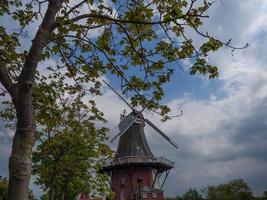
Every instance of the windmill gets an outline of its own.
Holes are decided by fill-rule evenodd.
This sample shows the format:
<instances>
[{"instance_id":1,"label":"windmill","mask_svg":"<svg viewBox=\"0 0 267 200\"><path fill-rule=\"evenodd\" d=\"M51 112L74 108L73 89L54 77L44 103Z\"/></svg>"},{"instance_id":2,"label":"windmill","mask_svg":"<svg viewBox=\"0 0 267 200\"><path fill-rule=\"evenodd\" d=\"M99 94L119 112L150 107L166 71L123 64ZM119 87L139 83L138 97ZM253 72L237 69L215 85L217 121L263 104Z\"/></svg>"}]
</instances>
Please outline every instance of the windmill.
<instances>
[{"instance_id":1,"label":"windmill","mask_svg":"<svg viewBox=\"0 0 267 200\"><path fill-rule=\"evenodd\" d=\"M111 139L111 143L113 143L116 139L117 138L124 134L137 120L140 120L147 124L163 137L165 139L174 147L177 149L178 147L178 145L165 134L155 125L148 119L143 117L142 113L145 108L144 108L140 111L138 111L129 104L113 87L108 83L104 80L103 81L114 93L118 95L123 102L133 111L123 118L119 124L119 133L118 133Z\"/></svg>"},{"instance_id":2,"label":"windmill","mask_svg":"<svg viewBox=\"0 0 267 200\"><path fill-rule=\"evenodd\" d=\"M105 166L103 167L103 171L109 174L111 178L111 188L115 194L114 200L164 200L164 193L163 186L168 176L170 171L174 166L175 163L163 157L155 157L150 149L145 136L144 126L147 124L151 127L173 146L177 149L177 144L173 141L156 126L142 115L144 108L140 111L138 111L131 106L118 92L112 88L110 84L103 80L105 84L122 99L122 101L133 111L123 118L119 124L119 133L114 136L111 141L112 143L119 137L119 141L114 159Z\"/></svg>"}]
</instances>

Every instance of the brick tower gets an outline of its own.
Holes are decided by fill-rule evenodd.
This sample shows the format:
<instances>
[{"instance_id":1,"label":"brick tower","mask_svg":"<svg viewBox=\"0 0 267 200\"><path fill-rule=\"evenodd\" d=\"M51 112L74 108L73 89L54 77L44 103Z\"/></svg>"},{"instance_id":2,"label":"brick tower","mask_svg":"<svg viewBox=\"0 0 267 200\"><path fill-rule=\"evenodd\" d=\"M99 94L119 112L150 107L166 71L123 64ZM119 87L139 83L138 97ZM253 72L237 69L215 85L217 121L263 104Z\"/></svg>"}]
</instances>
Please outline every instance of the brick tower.
<instances>
[{"instance_id":1,"label":"brick tower","mask_svg":"<svg viewBox=\"0 0 267 200\"><path fill-rule=\"evenodd\" d=\"M169 173L171 168L173 168L174 162L172 162L163 157L158 158L154 156L149 147L145 136L144 129L145 123L141 114L141 117L137 117L129 127L125 128L122 121L119 126L122 133L120 136L119 142L114 160L103 169L111 175L111 187L115 194L114 200L163 200L164 196L162 188ZM161 177L161 183L159 178L159 177Z\"/></svg>"}]
</instances>

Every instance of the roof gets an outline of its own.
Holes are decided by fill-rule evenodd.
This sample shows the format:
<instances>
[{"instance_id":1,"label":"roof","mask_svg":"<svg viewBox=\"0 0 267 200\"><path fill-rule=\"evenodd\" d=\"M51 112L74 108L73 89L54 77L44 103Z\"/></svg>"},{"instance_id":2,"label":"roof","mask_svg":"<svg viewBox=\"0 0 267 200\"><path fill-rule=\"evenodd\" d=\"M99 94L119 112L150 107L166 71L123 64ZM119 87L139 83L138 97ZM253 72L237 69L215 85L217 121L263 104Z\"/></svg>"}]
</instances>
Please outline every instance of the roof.
<instances>
[{"instance_id":1,"label":"roof","mask_svg":"<svg viewBox=\"0 0 267 200\"><path fill-rule=\"evenodd\" d=\"M140 120L136 120L136 122L131 125L125 132L125 133L120 136L119 143L117 149L116 156L115 154L115 159L130 156L134 156L151 157L155 158L149 147L145 136L144 129L144 123L139 121Z\"/></svg>"},{"instance_id":2,"label":"roof","mask_svg":"<svg viewBox=\"0 0 267 200\"><path fill-rule=\"evenodd\" d=\"M108 161L104 167L103 166L103 171L109 172L113 169L118 168L123 168L132 166L133 167L150 167L158 169L161 172L171 169L174 165L174 162L170 161L163 157L155 157L151 151L149 147L145 136L144 129L145 124L141 118L137 118L135 122L120 136L119 142L116 153L115 157L112 161ZM127 122L121 126L127 127Z\"/></svg>"}]
</instances>

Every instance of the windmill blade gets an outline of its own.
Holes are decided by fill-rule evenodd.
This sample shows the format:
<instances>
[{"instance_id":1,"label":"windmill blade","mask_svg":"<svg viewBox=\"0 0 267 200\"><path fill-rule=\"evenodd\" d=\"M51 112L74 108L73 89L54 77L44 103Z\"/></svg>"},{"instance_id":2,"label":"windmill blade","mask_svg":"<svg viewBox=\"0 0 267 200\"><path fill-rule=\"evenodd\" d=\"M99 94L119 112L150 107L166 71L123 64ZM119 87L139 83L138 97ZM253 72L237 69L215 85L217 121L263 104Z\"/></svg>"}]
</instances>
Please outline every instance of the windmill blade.
<instances>
[{"instance_id":1,"label":"windmill blade","mask_svg":"<svg viewBox=\"0 0 267 200\"><path fill-rule=\"evenodd\" d=\"M157 127L149 120L145 118L144 117L145 122L155 130L164 138L172 145L177 149L178 149L178 145L173 141L165 134Z\"/></svg>"},{"instance_id":2,"label":"windmill blade","mask_svg":"<svg viewBox=\"0 0 267 200\"><path fill-rule=\"evenodd\" d=\"M114 136L110 142L113 144L116 138L120 136L122 133L120 132Z\"/></svg>"},{"instance_id":3,"label":"windmill blade","mask_svg":"<svg viewBox=\"0 0 267 200\"><path fill-rule=\"evenodd\" d=\"M110 142L113 143L117 137L121 136L124 133L129 129L136 120L137 119L137 115L134 114L134 112L131 112L130 114L125 117L125 119L123 119L119 125L120 132L114 136Z\"/></svg>"},{"instance_id":4,"label":"windmill blade","mask_svg":"<svg viewBox=\"0 0 267 200\"><path fill-rule=\"evenodd\" d=\"M118 95L121 99L128 107L134 111L136 110L121 96L109 83L107 83L103 78L102 80L114 93Z\"/></svg>"}]
</instances>

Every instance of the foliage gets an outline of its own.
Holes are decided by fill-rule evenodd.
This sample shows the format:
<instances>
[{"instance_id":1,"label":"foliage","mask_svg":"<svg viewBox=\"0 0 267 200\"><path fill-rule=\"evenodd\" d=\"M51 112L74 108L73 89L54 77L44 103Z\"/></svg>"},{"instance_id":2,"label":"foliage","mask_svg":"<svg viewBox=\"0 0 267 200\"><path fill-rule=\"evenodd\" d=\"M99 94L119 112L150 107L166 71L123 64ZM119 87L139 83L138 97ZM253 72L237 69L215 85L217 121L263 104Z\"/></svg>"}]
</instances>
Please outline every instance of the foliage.
<instances>
[{"instance_id":1,"label":"foliage","mask_svg":"<svg viewBox=\"0 0 267 200\"><path fill-rule=\"evenodd\" d=\"M267 200L267 190L265 191L264 191L260 197L254 198L257 200Z\"/></svg>"},{"instance_id":2,"label":"foliage","mask_svg":"<svg viewBox=\"0 0 267 200\"><path fill-rule=\"evenodd\" d=\"M36 183L42 186L44 190L51 194L51 199L60 199L63 194L68 199L73 199L81 192L90 193L92 196L96 194L101 195L109 195L109 187L107 183L108 179L107 175L103 174L99 172L105 161L111 158L112 152L104 142L106 138L107 129L99 126L103 120L102 115L91 101L91 106L84 100L86 93L79 92L79 95L69 93L69 95L65 96L66 91L73 90L73 88L66 88L67 80L63 78L56 81L40 75L37 79L37 86L34 91L37 109L39 104L47 103L36 113L37 121L40 123L38 131L40 136L40 141L36 149L33 153L33 174L38 176ZM40 98L39 91L46 95ZM95 127L95 123L99 123L98 128ZM47 89L47 92L42 92Z\"/></svg>"},{"instance_id":3,"label":"foliage","mask_svg":"<svg viewBox=\"0 0 267 200\"><path fill-rule=\"evenodd\" d=\"M33 190L29 190L28 196L28 200L37 200L37 197L36 199L32 191Z\"/></svg>"},{"instance_id":4,"label":"foliage","mask_svg":"<svg viewBox=\"0 0 267 200\"><path fill-rule=\"evenodd\" d=\"M230 181L230 182L225 184L221 184L217 186L209 186L207 190L207 199L210 200L249 200L253 199L253 196L250 187L241 179L235 179L237 180Z\"/></svg>"},{"instance_id":5,"label":"foliage","mask_svg":"<svg viewBox=\"0 0 267 200\"><path fill-rule=\"evenodd\" d=\"M2 178L4 179L0 179L0 198L1 200L5 200L7 197L8 183L8 182L7 178Z\"/></svg>"},{"instance_id":6,"label":"foliage","mask_svg":"<svg viewBox=\"0 0 267 200\"><path fill-rule=\"evenodd\" d=\"M194 188L193 189L191 188L183 195L183 199L186 200L203 200L203 198L201 194Z\"/></svg>"},{"instance_id":7,"label":"foliage","mask_svg":"<svg viewBox=\"0 0 267 200\"><path fill-rule=\"evenodd\" d=\"M46 192L53 187L55 187L55 195L56 199L60 199L60 195L64 192L65 197L68 199L73 199L81 192L87 192L93 195L96 194L107 195L109 190L107 182L107 176L98 171L101 166L103 161L107 159L109 151L108 147L103 144L99 144L98 138L94 135L98 135L101 137L103 130L95 130L90 123L87 124L83 123L83 128L82 132L75 130L75 132L69 127L54 136L50 138L40 145L39 144L37 151L33 155L34 169L33 173L39 176L36 181L37 185L42 185Z\"/></svg>"},{"instance_id":8,"label":"foliage","mask_svg":"<svg viewBox=\"0 0 267 200\"><path fill-rule=\"evenodd\" d=\"M60 13L55 19L54 30L48 35L48 43L43 49L38 61L56 58L60 60L55 66L49 66L56 70L61 71L61 76L66 76L74 79L76 84L80 85L89 81L96 84L88 90L94 94L100 94L100 83L97 78L109 72L121 78L123 92L135 91L131 99L134 106L141 105L151 110L155 110L162 115L164 120L168 119L169 108L159 103L164 94L162 85L170 81L173 72L180 64L181 60L186 59L192 62L191 74L207 74L211 78L219 77L217 67L206 63L209 53L217 50L224 45L234 49L229 42L222 42L205 33L198 31L204 19L208 17L205 13L212 4L206 0L196 6L196 1L161 1L155 0L150 3L145 1L127 1L122 4L116 1L112 1L112 5L106 5L104 1L94 2L95 1L66 2L61 6ZM21 71L17 68L24 64L29 50L22 48L23 36L28 26L40 20L47 2L32 1L25 4L21 1L7 1L1 5L0 14L10 17L18 23L20 32L9 33L5 27L1 26L0 34L2 50L0 56L16 82ZM186 33L191 29L199 36L204 38L203 42L198 48L194 45L194 41ZM90 32L99 32L98 38L89 37ZM136 75L137 69L141 72ZM83 11L87 8L88 12ZM142 90L143 95L139 94Z\"/></svg>"},{"instance_id":9,"label":"foliage","mask_svg":"<svg viewBox=\"0 0 267 200\"><path fill-rule=\"evenodd\" d=\"M267 200L267 190L263 192L262 197L261 195L262 200Z\"/></svg>"},{"instance_id":10,"label":"foliage","mask_svg":"<svg viewBox=\"0 0 267 200\"><path fill-rule=\"evenodd\" d=\"M226 183L220 184L216 186L208 186L205 188L200 191L202 192L200 192L195 189L190 189L180 197L181 196L177 196L173 198L169 197L165 198L167 200L193 200L197 199L198 200L265 200L267 196L265 191L262 196L258 197L254 196L250 188L246 182L244 180L240 179L235 179Z\"/></svg>"},{"instance_id":11,"label":"foliage","mask_svg":"<svg viewBox=\"0 0 267 200\"><path fill-rule=\"evenodd\" d=\"M160 102L164 94L163 86L172 79L173 73L180 65L182 60L187 60L192 63L191 74L207 74L209 78L219 77L217 67L207 62L207 57L213 52L224 46L235 49L229 42L220 41L208 34L199 31L204 19L208 17L205 13L213 3L204 0L196 3L196 0L153 1L119 1L113 0L108 4L102 0L98 1L86 0L75 1L59 0L34 0L30 1L14 0L6 0L0 2L0 11L1 21L12 21L15 26L11 28L5 25L0 25L0 69L1 95L9 94L11 101L3 101L5 110L0 115L7 121L9 126L16 129L9 166L10 178L9 197L15 199L25 199L27 194L27 188L31 172L31 156L32 148L41 134L58 130L65 118L61 116L63 106L58 108L59 97L78 96L82 99L86 96L101 95L101 79L106 75L115 75L121 82L122 91L130 96L132 105L145 107L149 110L160 114L163 120L169 119L170 108ZM102 114L97 109L93 100L87 100L86 103L77 103L76 108L90 106L90 112L85 114L90 120L103 118ZM198 35L202 38L199 46L195 45L195 39ZM20 181L15 181L15 176L25 176ZM71 120L64 125L74 128ZM48 65L48 61L55 61L53 65ZM61 84L59 90L57 92L57 84ZM35 34L32 27L36 27L37 31ZM56 95L59 91L63 95ZM96 32L97 38L93 36ZM195 33L196 37L190 34Z\"/></svg>"},{"instance_id":12,"label":"foliage","mask_svg":"<svg viewBox=\"0 0 267 200\"><path fill-rule=\"evenodd\" d=\"M190 189L181 196L177 196L173 198L171 197L164 198L166 199L164 200L202 200L206 199L201 195L201 193L194 188L188 188Z\"/></svg>"},{"instance_id":13,"label":"foliage","mask_svg":"<svg viewBox=\"0 0 267 200\"><path fill-rule=\"evenodd\" d=\"M177 197L165 197L165 200L183 200L183 197L179 196L175 196Z\"/></svg>"}]
</instances>

